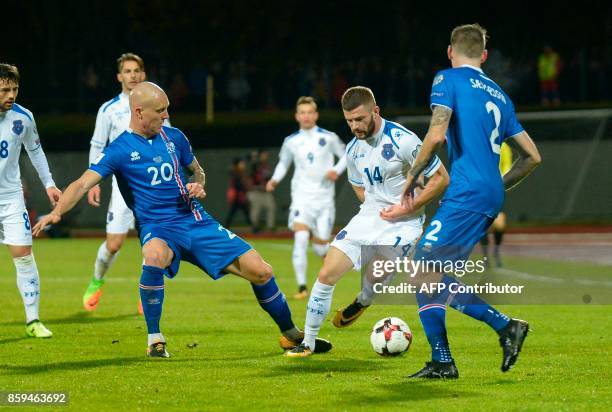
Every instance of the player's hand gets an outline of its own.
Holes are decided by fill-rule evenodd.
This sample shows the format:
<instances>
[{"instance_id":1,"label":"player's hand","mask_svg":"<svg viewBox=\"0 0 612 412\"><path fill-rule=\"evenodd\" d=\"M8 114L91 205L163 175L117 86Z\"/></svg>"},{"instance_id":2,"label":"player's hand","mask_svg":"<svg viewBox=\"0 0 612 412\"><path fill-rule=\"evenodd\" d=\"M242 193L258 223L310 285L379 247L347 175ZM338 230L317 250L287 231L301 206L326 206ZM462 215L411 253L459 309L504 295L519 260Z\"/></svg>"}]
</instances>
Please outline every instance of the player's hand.
<instances>
[{"instance_id":1,"label":"player's hand","mask_svg":"<svg viewBox=\"0 0 612 412\"><path fill-rule=\"evenodd\" d=\"M54 224L58 223L62 217L52 212L48 214L40 218L40 219L32 229L32 236L36 237L43 231L46 226L50 224Z\"/></svg>"},{"instance_id":2,"label":"player's hand","mask_svg":"<svg viewBox=\"0 0 612 412\"><path fill-rule=\"evenodd\" d=\"M93 206L98 207L100 206L100 198L101 190L99 185L95 185L88 191L87 200L88 198L88 203Z\"/></svg>"},{"instance_id":3,"label":"player's hand","mask_svg":"<svg viewBox=\"0 0 612 412\"><path fill-rule=\"evenodd\" d=\"M193 197L199 199L204 199L206 195L203 185L199 183L188 183L186 186L187 189L190 197Z\"/></svg>"},{"instance_id":4,"label":"player's hand","mask_svg":"<svg viewBox=\"0 0 612 412\"><path fill-rule=\"evenodd\" d=\"M278 182L274 180L269 180L267 183L265 188L267 192L271 192L275 190L275 189L278 184Z\"/></svg>"},{"instance_id":5,"label":"player's hand","mask_svg":"<svg viewBox=\"0 0 612 412\"><path fill-rule=\"evenodd\" d=\"M326 178L331 181L334 182L338 179L338 173L334 170L329 170L326 174Z\"/></svg>"},{"instance_id":6,"label":"player's hand","mask_svg":"<svg viewBox=\"0 0 612 412\"><path fill-rule=\"evenodd\" d=\"M55 207L60 198L62 194L62 193L57 187L53 186L46 189L47 194L52 206Z\"/></svg>"},{"instance_id":7,"label":"player's hand","mask_svg":"<svg viewBox=\"0 0 612 412\"><path fill-rule=\"evenodd\" d=\"M413 211L414 206L415 190L417 188L424 188L423 184L422 184L418 178L413 176L408 172L406 179L406 181L402 195L401 206L402 206L411 210L409 211Z\"/></svg>"},{"instance_id":8,"label":"player's hand","mask_svg":"<svg viewBox=\"0 0 612 412\"><path fill-rule=\"evenodd\" d=\"M384 220L389 221L393 221L401 217L408 215L412 210L400 204L394 204L382 209L379 215Z\"/></svg>"}]
</instances>

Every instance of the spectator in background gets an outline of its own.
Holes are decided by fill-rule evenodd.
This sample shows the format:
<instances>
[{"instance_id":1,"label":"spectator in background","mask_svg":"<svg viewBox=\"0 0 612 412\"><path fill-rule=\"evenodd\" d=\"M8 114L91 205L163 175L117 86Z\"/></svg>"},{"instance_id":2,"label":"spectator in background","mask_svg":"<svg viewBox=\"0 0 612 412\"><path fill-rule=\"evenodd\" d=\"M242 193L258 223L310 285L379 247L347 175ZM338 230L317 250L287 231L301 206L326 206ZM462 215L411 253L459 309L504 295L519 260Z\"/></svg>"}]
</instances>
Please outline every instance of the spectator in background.
<instances>
[{"instance_id":1,"label":"spectator in background","mask_svg":"<svg viewBox=\"0 0 612 412\"><path fill-rule=\"evenodd\" d=\"M554 51L551 46L545 45L542 52L539 56L538 61L538 75L540 83L541 101L542 105L548 105L552 102L553 105L559 105L560 103L558 80L561 69L561 59L557 52Z\"/></svg>"},{"instance_id":2,"label":"spectator in background","mask_svg":"<svg viewBox=\"0 0 612 412\"><path fill-rule=\"evenodd\" d=\"M260 214L265 210L266 222L266 229L272 232L275 228L275 208L276 206L274 197L272 193L266 191L265 186L270 179L273 171L268 162L269 158L269 153L264 150L259 152L255 151L252 155L251 174L251 185L250 189L247 193L248 200L250 204L250 216L253 227L254 234L260 230L259 221Z\"/></svg>"},{"instance_id":3,"label":"spectator in background","mask_svg":"<svg viewBox=\"0 0 612 412\"><path fill-rule=\"evenodd\" d=\"M227 82L227 93L230 103L230 109L233 111L242 110L246 108L246 104L251 88L246 76L245 69L236 64L232 64L230 67L230 73Z\"/></svg>"},{"instance_id":4,"label":"spectator in background","mask_svg":"<svg viewBox=\"0 0 612 412\"><path fill-rule=\"evenodd\" d=\"M247 197L247 191L249 187L248 177L246 173L246 161L241 158L235 158L230 173L230 180L227 192L227 198L229 210L224 226L229 229L231 226L234 216L238 210L242 211L249 226L253 226L249 214L249 205Z\"/></svg>"}]
</instances>

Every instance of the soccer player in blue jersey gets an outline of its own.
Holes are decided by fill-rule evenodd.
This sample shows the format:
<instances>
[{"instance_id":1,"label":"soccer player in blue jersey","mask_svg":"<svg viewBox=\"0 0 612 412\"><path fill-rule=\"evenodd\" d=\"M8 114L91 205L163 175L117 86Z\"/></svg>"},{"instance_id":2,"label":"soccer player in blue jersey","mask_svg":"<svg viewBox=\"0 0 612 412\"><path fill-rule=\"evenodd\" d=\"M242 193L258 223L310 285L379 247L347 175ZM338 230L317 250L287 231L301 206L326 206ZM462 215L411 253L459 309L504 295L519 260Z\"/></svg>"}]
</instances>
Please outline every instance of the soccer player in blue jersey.
<instances>
[{"instance_id":1,"label":"soccer player in blue jersey","mask_svg":"<svg viewBox=\"0 0 612 412\"><path fill-rule=\"evenodd\" d=\"M183 133L175 128L163 126L163 122L168 118L168 99L164 91L153 83L143 82L133 88L129 98L131 117L129 128L110 144L83 175L69 186L53 211L38 222L32 231L36 236L48 223L57 223L63 214L70 210L91 188L104 178L114 174L123 197L135 216L144 259L139 288L148 330L147 355L151 357L169 357L166 347L166 340L159 329L164 297L164 276L171 278L177 275L181 259L193 263L208 273L211 278L217 279L229 272L242 277L250 282L261 307L272 317L281 331L280 344L283 349L292 349L302 341L304 334L295 327L285 297L277 286L271 268L251 246L221 225L209 215L195 199L204 199L205 174L193 154L190 144ZM317 344L318 351L328 351L332 345L321 339ZM193 181L187 184L182 168L188 169L192 174Z\"/></svg>"},{"instance_id":2,"label":"soccer player in blue jersey","mask_svg":"<svg viewBox=\"0 0 612 412\"><path fill-rule=\"evenodd\" d=\"M414 190L418 185L418 179L442 144L446 141L451 167L450 184L438 210L432 219L417 247L415 258L429 261L466 260L473 247L486 232L503 205L505 191L515 186L542 161L536 146L516 118L513 104L507 94L481 70L481 64L487 59L486 42L486 30L477 24L458 26L453 30L447 52L453 68L440 71L434 78L431 95L432 117L422 148L409 172L404 192L403 204L408 207L412 204ZM432 359L422 370L410 376L416 378L458 378L458 372L449 348L445 324L446 305L450 306L489 325L498 333L503 352L502 371L506 372L516 361L528 331L527 322L509 317L499 312L474 294L448 294L448 286L445 292L431 294L417 293L420 318L432 350ZM501 142L509 144L519 156L508 172L501 176L498 168ZM443 274L422 273L429 282L458 283L454 278Z\"/></svg>"}]
</instances>

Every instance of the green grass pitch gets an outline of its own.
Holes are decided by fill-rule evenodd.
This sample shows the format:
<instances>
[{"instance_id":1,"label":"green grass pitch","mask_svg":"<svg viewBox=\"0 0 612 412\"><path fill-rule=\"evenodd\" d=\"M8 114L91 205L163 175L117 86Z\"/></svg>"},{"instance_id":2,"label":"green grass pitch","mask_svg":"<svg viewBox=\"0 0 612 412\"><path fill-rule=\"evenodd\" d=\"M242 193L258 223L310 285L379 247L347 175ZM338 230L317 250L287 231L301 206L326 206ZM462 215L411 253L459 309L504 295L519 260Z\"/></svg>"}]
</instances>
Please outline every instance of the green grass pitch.
<instances>
[{"instance_id":1,"label":"green grass pitch","mask_svg":"<svg viewBox=\"0 0 612 412\"><path fill-rule=\"evenodd\" d=\"M356 324L340 331L326 321L320 334L336 345L330 353L305 359L286 359L278 346L278 329L257 304L248 283L232 275L215 282L185 262L176 279L167 281L162 326L172 358L165 360L145 359L146 331L144 319L136 314L141 257L137 240L130 238L107 277L103 298L96 313L85 313L80 302L92 271L94 255L101 240L35 240L34 250L42 280L41 318L54 333L53 339L39 340L24 338L23 309L15 283L14 268L6 250L0 252L0 391L68 391L69 406L60 410L184 410L382 410L612 410L612 376L610 358L612 354L612 306L501 306L506 313L530 321L532 329L516 367L506 374L500 372L501 353L495 334L486 326L449 309L448 316L449 339L461 376L458 381L409 381L404 376L421 368L429 356L429 349L414 306L372 306ZM415 336L410 352L401 358L382 358L375 354L369 345L369 329L380 317L397 316L408 322ZM291 266L289 241L253 241L254 245L274 268L279 284L288 297L296 325L303 327L306 302L291 300L295 287ZM572 273L572 263L506 258L507 267L534 273ZM332 310L351 301L360 286L358 273L349 273L335 289ZM320 266L320 259L309 255L309 284ZM595 277L611 267L580 265Z\"/></svg>"}]
</instances>

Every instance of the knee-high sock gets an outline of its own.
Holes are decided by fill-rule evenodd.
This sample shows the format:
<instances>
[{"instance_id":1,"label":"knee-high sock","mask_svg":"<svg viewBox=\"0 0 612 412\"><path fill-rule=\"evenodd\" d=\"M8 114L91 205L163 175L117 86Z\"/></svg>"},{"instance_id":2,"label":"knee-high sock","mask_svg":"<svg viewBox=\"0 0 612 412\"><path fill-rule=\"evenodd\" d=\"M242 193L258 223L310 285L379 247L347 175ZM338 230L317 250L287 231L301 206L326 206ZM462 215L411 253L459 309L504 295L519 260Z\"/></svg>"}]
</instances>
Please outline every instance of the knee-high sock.
<instances>
[{"instance_id":1,"label":"knee-high sock","mask_svg":"<svg viewBox=\"0 0 612 412\"><path fill-rule=\"evenodd\" d=\"M102 280L107 272L114 262L119 253L119 252L113 254L108 251L106 240L100 246L98 250L96 259L94 267L94 278L98 280Z\"/></svg>"},{"instance_id":2,"label":"knee-high sock","mask_svg":"<svg viewBox=\"0 0 612 412\"><path fill-rule=\"evenodd\" d=\"M35 260L33 255L27 255L29 256L19 257L13 259L16 269L17 281L17 285L23 300L26 316L26 323L39 319L40 284L40 280Z\"/></svg>"},{"instance_id":3,"label":"knee-high sock","mask_svg":"<svg viewBox=\"0 0 612 412\"><path fill-rule=\"evenodd\" d=\"M164 269L146 265L142 265L142 273L139 286L142 305L147 327L149 339L149 345L157 341L165 341L160 331L160 322L164 297Z\"/></svg>"},{"instance_id":4,"label":"knee-high sock","mask_svg":"<svg viewBox=\"0 0 612 412\"><path fill-rule=\"evenodd\" d=\"M285 297L278 287L273 276L269 281L262 285L251 284L254 293L262 309L266 311L278 326L281 332L285 332L294 328L296 328L292 320L291 312L289 308Z\"/></svg>"},{"instance_id":5,"label":"knee-high sock","mask_svg":"<svg viewBox=\"0 0 612 412\"><path fill-rule=\"evenodd\" d=\"M431 348L432 356L432 360L440 362L451 362L453 359L450 351L445 324L446 306L438 301L436 297L430 297L422 292L416 295L419 308L419 316L426 335Z\"/></svg>"},{"instance_id":6,"label":"knee-high sock","mask_svg":"<svg viewBox=\"0 0 612 412\"><path fill-rule=\"evenodd\" d=\"M441 282L447 285L445 293L447 297L443 300L448 302L451 307L473 318L486 323L497 332L506 327L510 320L508 316L498 311L476 294L472 293L458 293L449 298L448 290L451 284L462 284L455 279L447 275L444 275Z\"/></svg>"},{"instance_id":7,"label":"knee-high sock","mask_svg":"<svg viewBox=\"0 0 612 412\"><path fill-rule=\"evenodd\" d=\"M304 331L305 333L304 342L311 350L315 350L315 342L322 324L330 310L333 293L335 286L326 285L317 280L313 286L307 306L306 322Z\"/></svg>"},{"instance_id":8,"label":"knee-high sock","mask_svg":"<svg viewBox=\"0 0 612 412\"><path fill-rule=\"evenodd\" d=\"M307 266L307 252L309 237L309 232L302 230L294 232L294 245L292 257L292 261L298 286L302 286L307 284L306 274Z\"/></svg>"}]
</instances>

